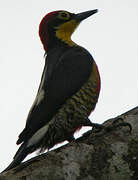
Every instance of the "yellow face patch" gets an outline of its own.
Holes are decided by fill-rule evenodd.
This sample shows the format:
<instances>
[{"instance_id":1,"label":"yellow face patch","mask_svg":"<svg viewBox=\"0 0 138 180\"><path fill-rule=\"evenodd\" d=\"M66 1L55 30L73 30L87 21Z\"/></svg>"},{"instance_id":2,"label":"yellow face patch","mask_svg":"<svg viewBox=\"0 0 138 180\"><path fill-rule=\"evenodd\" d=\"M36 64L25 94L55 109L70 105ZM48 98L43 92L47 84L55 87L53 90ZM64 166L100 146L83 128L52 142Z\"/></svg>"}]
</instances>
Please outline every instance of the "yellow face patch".
<instances>
[{"instance_id":1,"label":"yellow face patch","mask_svg":"<svg viewBox=\"0 0 138 180\"><path fill-rule=\"evenodd\" d=\"M71 46L77 45L71 40L71 36L72 34L79 24L79 23L74 20L72 20L67 22L66 22L58 27L56 31L56 36L61 40L65 42Z\"/></svg>"}]
</instances>

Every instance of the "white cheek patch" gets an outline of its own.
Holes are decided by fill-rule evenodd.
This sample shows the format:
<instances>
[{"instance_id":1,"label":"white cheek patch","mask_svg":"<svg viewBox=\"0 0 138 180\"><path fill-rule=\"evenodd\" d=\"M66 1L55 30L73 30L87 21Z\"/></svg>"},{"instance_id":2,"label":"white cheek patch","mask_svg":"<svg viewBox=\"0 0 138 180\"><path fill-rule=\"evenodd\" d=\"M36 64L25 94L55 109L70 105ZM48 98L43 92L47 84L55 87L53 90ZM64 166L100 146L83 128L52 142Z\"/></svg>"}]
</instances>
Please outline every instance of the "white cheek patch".
<instances>
[{"instance_id":1,"label":"white cheek patch","mask_svg":"<svg viewBox=\"0 0 138 180\"><path fill-rule=\"evenodd\" d=\"M49 124L46 125L41 128L30 138L28 142L27 147L29 147L36 144L43 138L47 131L49 126Z\"/></svg>"}]
</instances>

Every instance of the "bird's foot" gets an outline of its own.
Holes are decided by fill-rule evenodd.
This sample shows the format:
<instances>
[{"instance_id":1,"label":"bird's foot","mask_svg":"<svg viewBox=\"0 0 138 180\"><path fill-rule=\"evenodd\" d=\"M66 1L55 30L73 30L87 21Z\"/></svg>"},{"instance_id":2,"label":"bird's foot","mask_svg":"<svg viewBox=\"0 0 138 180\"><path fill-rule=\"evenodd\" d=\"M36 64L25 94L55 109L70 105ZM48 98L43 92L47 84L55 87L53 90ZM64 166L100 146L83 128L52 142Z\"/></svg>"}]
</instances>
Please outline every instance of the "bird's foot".
<instances>
[{"instance_id":1,"label":"bird's foot","mask_svg":"<svg viewBox=\"0 0 138 180\"><path fill-rule=\"evenodd\" d=\"M92 127L92 131L93 133L97 133L104 130L105 132L109 132L115 130L120 127L124 127L122 126L128 127L130 132L132 131L132 127L131 124L123 121L123 118L117 118L119 119L115 119L111 125L107 126L101 125L102 124L93 123L88 119L89 120L85 121L84 126L90 126Z\"/></svg>"},{"instance_id":2,"label":"bird's foot","mask_svg":"<svg viewBox=\"0 0 138 180\"><path fill-rule=\"evenodd\" d=\"M70 136L66 139L69 143L72 147L73 146L80 147L80 143L79 145L78 140L77 142L75 138L72 134L72 136Z\"/></svg>"},{"instance_id":3,"label":"bird's foot","mask_svg":"<svg viewBox=\"0 0 138 180\"><path fill-rule=\"evenodd\" d=\"M92 123L92 132L94 133L98 133L102 131L105 127L106 126L96 123Z\"/></svg>"},{"instance_id":4,"label":"bird's foot","mask_svg":"<svg viewBox=\"0 0 138 180\"><path fill-rule=\"evenodd\" d=\"M72 136L68 136L68 138L66 139L69 143L74 142L75 142L75 139L73 135Z\"/></svg>"},{"instance_id":5,"label":"bird's foot","mask_svg":"<svg viewBox=\"0 0 138 180\"><path fill-rule=\"evenodd\" d=\"M97 133L101 131L105 128L105 126L97 123L92 123L88 117L87 119L84 123L83 126L91 126L92 127L92 131L93 133Z\"/></svg>"},{"instance_id":6,"label":"bird's foot","mask_svg":"<svg viewBox=\"0 0 138 180\"><path fill-rule=\"evenodd\" d=\"M119 117L120 118L115 119L112 124L112 125L106 127L106 131L108 132L114 130L115 130L119 127L128 127L129 129L130 134L132 130L132 127L130 123L124 122L123 118Z\"/></svg>"}]
</instances>

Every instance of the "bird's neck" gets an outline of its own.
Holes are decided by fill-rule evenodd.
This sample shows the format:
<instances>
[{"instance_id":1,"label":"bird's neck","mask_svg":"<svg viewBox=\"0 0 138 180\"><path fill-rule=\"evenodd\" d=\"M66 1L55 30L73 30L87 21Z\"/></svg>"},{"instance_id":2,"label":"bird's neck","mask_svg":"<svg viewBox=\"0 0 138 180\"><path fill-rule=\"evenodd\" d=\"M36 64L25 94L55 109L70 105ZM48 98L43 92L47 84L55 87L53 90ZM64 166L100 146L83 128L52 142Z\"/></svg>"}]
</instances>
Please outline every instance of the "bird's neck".
<instances>
[{"instance_id":1,"label":"bird's neck","mask_svg":"<svg viewBox=\"0 0 138 180\"><path fill-rule=\"evenodd\" d=\"M40 38L43 44L44 48L46 52L50 50L51 48L55 48L56 46L60 47L58 46L68 46L70 47L77 46L77 44L71 40L71 36L79 24L79 23L75 22L77 21L72 20L72 21L67 22L57 27L55 31L51 30L43 31L42 30Z\"/></svg>"},{"instance_id":2,"label":"bird's neck","mask_svg":"<svg viewBox=\"0 0 138 180\"><path fill-rule=\"evenodd\" d=\"M49 39L45 41L43 41L43 45L44 49L47 53L53 49L55 49L61 47L69 48L70 47L77 46L77 44L71 40L71 39L68 35L68 38L63 32L62 35L63 36L62 40L60 39L55 36L49 37Z\"/></svg>"},{"instance_id":3,"label":"bird's neck","mask_svg":"<svg viewBox=\"0 0 138 180\"><path fill-rule=\"evenodd\" d=\"M71 46L76 46L76 44L73 40L72 42L71 35L73 35L69 32L65 32L59 29L56 33L57 40L58 38L60 42L61 41L63 43L68 44L66 45L73 47Z\"/></svg>"}]
</instances>

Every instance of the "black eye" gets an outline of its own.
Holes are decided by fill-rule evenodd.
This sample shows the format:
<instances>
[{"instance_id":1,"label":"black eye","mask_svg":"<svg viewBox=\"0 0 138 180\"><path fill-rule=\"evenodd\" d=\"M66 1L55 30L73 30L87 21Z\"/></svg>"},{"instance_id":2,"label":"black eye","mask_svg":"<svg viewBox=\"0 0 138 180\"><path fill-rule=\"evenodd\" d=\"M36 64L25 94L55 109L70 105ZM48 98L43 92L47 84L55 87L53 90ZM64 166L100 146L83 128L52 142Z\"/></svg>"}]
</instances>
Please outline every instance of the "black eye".
<instances>
[{"instance_id":1,"label":"black eye","mask_svg":"<svg viewBox=\"0 0 138 180\"><path fill-rule=\"evenodd\" d=\"M67 16L67 14L63 12L62 14L61 12L61 16L64 18L68 17Z\"/></svg>"},{"instance_id":2,"label":"black eye","mask_svg":"<svg viewBox=\"0 0 138 180\"><path fill-rule=\"evenodd\" d=\"M67 20L70 18L70 14L69 13L65 11L60 11L62 12L59 12L58 16L60 19Z\"/></svg>"}]
</instances>

